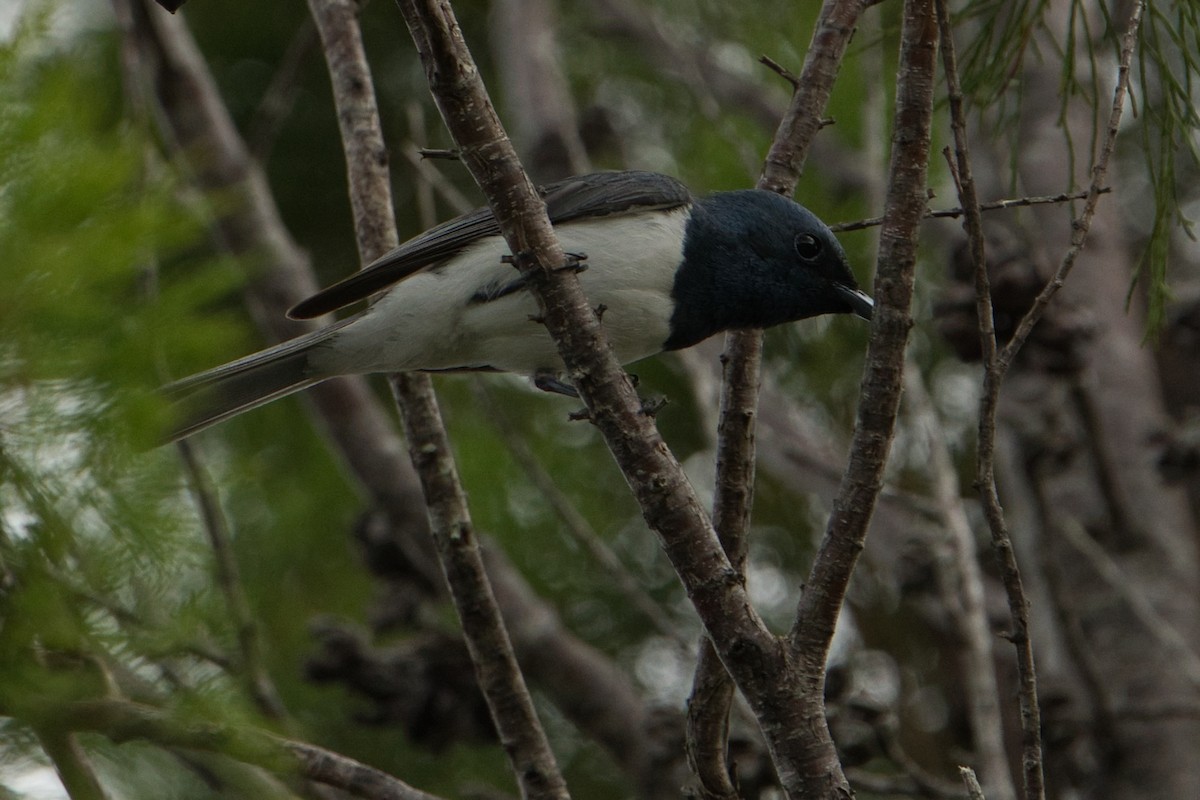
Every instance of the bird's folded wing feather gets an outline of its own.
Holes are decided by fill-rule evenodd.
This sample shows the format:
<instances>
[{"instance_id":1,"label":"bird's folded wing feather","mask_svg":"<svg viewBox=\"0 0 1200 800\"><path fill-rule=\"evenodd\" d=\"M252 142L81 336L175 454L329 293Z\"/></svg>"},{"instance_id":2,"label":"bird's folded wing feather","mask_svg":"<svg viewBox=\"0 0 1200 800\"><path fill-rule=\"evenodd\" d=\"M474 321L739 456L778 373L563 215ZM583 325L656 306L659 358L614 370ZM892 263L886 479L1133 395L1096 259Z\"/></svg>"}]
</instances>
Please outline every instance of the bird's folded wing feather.
<instances>
[{"instance_id":1,"label":"bird's folded wing feather","mask_svg":"<svg viewBox=\"0 0 1200 800\"><path fill-rule=\"evenodd\" d=\"M482 208L444 223L402 244L360 271L330 286L298 304L288 312L288 316L298 319L314 318L367 298L414 274L448 259L479 239L500 234L500 229L490 209ZM572 178L546 186L541 190L551 223L558 224L578 219L609 216L647 210L676 208L691 203L691 195L684 185L670 177L652 172L626 171L596 173Z\"/></svg>"}]
</instances>

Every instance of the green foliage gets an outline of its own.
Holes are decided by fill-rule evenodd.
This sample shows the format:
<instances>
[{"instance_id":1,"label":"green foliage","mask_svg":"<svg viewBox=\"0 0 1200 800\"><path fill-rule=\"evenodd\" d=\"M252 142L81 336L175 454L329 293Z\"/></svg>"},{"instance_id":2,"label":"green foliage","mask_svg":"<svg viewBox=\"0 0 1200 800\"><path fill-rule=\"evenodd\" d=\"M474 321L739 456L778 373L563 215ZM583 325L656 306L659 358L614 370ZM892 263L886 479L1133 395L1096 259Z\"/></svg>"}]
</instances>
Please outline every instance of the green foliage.
<instances>
[{"instance_id":1,"label":"green foliage","mask_svg":"<svg viewBox=\"0 0 1200 800\"><path fill-rule=\"evenodd\" d=\"M1194 246L1196 239L1192 221L1185 217L1182 208L1187 199L1185 188L1194 185L1195 176L1200 173L1200 141L1195 133L1200 127L1200 114L1195 100L1200 87L1200 10L1192 3L1177 3L1166 9L1155 3L1148 3L1137 52L1141 106L1144 122L1139 128L1144 161L1152 189L1154 214L1140 270L1130 288L1131 295L1137 278L1144 274L1149 283L1148 328L1157 332L1166 321L1165 306L1170 294L1167 276L1172 233L1180 227Z\"/></svg>"},{"instance_id":2,"label":"green foliage","mask_svg":"<svg viewBox=\"0 0 1200 800\"><path fill-rule=\"evenodd\" d=\"M199 253L203 224L167 165L161 164L146 133L124 121L112 44L99 36L50 39L47 14L26 16L12 39L0 47L0 215L0 280L6 304L0 318L0 667L0 714L14 717L7 760L29 756L32 739L21 728L55 704L122 693L162 699L174 684L173 703L224 720L246 717L247 708L212 661L230 640L226 610L210 581L208 559L170 451L138 452L157 439L162 409L154 388L162 381L161 355L168 351L181 361L210 361L246 337L243 326L213 308L237 286L235 266Z\"/></svg>"},{"instance_id":3,"label":"green foliage","mask_svg":"<svg viewBox=\"0 0 1200 800\"><path fill-rule=\"evenodd\" d=\"M1131 4L1097 2L1098 19L1081 0L1071 0L1063 17L1050 14L1051 4L1043 0L971 0L956 17L962 36L961 78L965 92L1003 126L1016 126L1027 87L1018 78L1030 58L1059 71L1059 90L1064 138L1073 175L1088 179L1111 104L1111 81L1127 19L1113 16L1116 11L1128 15ZM1170 297L1168 266L1173 237L1179 232L1194 242L1192 223L1182 212L1200 165L1200 149L1194 132L1200 128L1196 97L1200 68L1200 12L1194 2L1146 3L1138 40L1130 103L1142 121L1134 128L1140 157L1132 169L1147 175L1153 219L1143 232L1144 248L1140 266L1131 279L1131 297L1140 279L1146 279L1147 331L1157 332L1166 321L1165 306ZM1064 121L1069 110L1079 100L1092 113L1093 132L1086 151L1080 152Z\"/></svg>"},{"instance_id":4,"label":"green foliage","mask_svg":"<svg viewBox=\"0 0 1200 800\"><path fill-rule=\"evenodd\" d=\"M137 400L128 392L154 386L162 378L155 357L159 349L186 353L229 343L232 330L228 318L195 312L230 291L237 273L188 254L202 229L178 199L180 188L150 156L144 136L112 113L121 106L108 62L113 53L97 41L72 43L67 50L43 52L30 30L25 28L0 57L0 104L6 109L0 128L5 147L0 153L0 284L5 287L5 313L0 319L0 380L12 387L62 382L88 411L132 411L125 423L144 422L147 400L116 408L113 402ZM168 289L157 293L155 275L159 268L176 274Z\"/></svg>"}]
</instances>

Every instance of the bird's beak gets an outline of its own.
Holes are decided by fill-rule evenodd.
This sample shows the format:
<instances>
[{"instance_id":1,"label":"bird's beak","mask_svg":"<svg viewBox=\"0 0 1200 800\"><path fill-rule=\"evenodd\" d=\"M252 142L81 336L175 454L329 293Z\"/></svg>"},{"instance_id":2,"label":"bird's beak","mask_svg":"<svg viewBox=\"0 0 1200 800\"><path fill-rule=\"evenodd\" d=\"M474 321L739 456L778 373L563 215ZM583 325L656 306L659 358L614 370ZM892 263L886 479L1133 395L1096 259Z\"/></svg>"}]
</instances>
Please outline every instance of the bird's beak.
<instances>
[{"instance_id":1,"label":"bird's beak","mask_svg":"<svg viewBox=\"0 0 1200 800\"><path fill-rule=\"evenodd\" d=\"M836 287L843 300L847 302L852 312L863 319L870 320L873 314L874 302L870 296L858 289L840 285Z\"/></svg>"}]
</instances>

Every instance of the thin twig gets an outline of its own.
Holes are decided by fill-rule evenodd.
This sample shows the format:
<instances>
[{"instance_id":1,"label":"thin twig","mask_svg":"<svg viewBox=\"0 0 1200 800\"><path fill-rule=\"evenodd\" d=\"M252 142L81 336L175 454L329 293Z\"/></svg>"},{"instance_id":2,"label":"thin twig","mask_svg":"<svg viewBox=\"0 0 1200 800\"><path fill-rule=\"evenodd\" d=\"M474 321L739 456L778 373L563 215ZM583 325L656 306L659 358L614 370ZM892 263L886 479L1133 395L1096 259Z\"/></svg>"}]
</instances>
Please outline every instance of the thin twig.
<instances>
[{"instance_id":1,"label":"thin twig","mask_svg":"<svg viewBox=\"0 0 1200 800\"><path fill-rule=\"evenodd\" d=\"M986 800L984 792L974 772L970 767L960 765L959 769L961 777L966 788L970 800Z\"/></svg>"},{"instance_id":2,"label":"thin twig","mask_svg":"<svg viewBox=\"0 0 1200 800\"><path fill-rule=\"evenodd\" d=\"M437 401L427 374L391 375L391 384L400 409L411 456L425 493L431 530L480 685L525 800L560 800L567 797L566 786L539 721L489 583ZM365 265L396 245L398 240L393 213L384 142L370 74L363 48L355 4L349 0L310 0L329 65L345 152L360 255Z\"/></svg>"},{"instance_id":3,"label":"thin twig","mask_svg":"<svg viewBox=\"0 0 1200 800\"><path fill-rule=\"evenodd\" d=\"M950 163L962 206L966 211L964 221L975 269L976 307L979 324L984 376L977 438L977 486L1001 570L1001 576L1008 600L1012 625L1010 639L1016 649L1019 684L1019 700L1022 734L1022 763L1024 800L1040 800L1045 796L1041 734L1041 720L1033 646L1029 631L1029 605L999 496L995 475L996 412L1003 370L999 365L982 221L969 155L965 113L948 8L945 0L936 0L939 21L943 34L943 66L947 80L956 158Z\"/></svg>"},{"instance_id":4,"label":"thin twig","mask_svg":"<svg viewBox=\"0 0 1200 800\"><path fill-rule=\"evenodd\" d=\"M1086 190L1073 193L1061 193L1053 195L1033 196L999 200L981 204L977 207L982 211L991 211L1047 204L1058 204L1087 198L1090 193ZM849 222L830 224L830 229L835 232L843 232L860 230L881 225L884 218L880 216ZM923 219L958 218L964 216L969 212L962 207L949 209L927 210ZM1099 194L1106 194L1112 191L1110 187L1099 188Z\"/></svg>"},{"instance_id":5,"label":"thin twig","mask_svg":"<svg viewBox=\"0 0 1200 800\"><path fill-rule=\"evenodd\" d=\"M1072 234L1070 247L1064 255L1055 273L1018 324L1012 337L999 354L997 365L1002 376L1008 369L1033 328L1041 318L1051 300L1063 284L1077 260L1086 240L1107 175L1110 160L1115 148L1130 82L1132 61L1146 4L1144 0L1138 0L1132 8L1126 28L1122 36L1117 80L1102 149L1091 170L1092 176L1083 208L1071 225Z\"/></svg>"},{"instance_id":6,"label":"thin twig","mask_svg":"<svg viewBox=\"0 0 1200 800\"><path fill-rule=\"evenodd\" d=\"M419 148L418 153L422 158L461 161L461 150L455 149Z\"/></svg>"},{"instance_id":7,"label":"thin twig","mask_svg":"<svg viewBox=\"0 0 1200 800\"><path fill-rule=\"evenodd\" d=\"M189 485L213 554L217 583L225 600L238 643L239 664L235 674L244 681L248 693L259 710L269 719L280 721L287 719L288 714L266 667L259 631L242 583L227 522L216 496L216 492L188 440L179 440L177 449L189 479Z\"/></svg>"},{"instance_id":8,"label":"thin twig","mask_svg":"<svg viewBox=\"0 0 1200 800\"><path fill-rule=\"evenodd\" d=\"M1130 68L1145 3L1141 0L1135 4L1122 39L1119 70L1103 148L1094 166L1083 209L1072 223L1071 244L1055 273L1018 324L1015 333L1003 349L997 352L981 225L977 214L968 216L968 235L976 268L977 310L980 321L984 368L984 387L980 410L977 479L995 548L1002 563L1002 578L1007 591L1014 627L1011 638L1017 648L1023 737L1023 770L1026 800L1039 800L1045 796L1036 673L1028 625L1028 605L995 481L995 433L1000 386L1014 358L1073 267L1090 228L1115 144L1129 83ZM966 151L965 117L961 109L961 93L956 84L952 86L951 106L958 152L959 183L965 192L973 194ZM948 80L958 81L953 60L947 66ZM943 0L939 0L943 26L950 27ZM964 194L963 207L972 209L978 201Z\"/></svg>"},{"instance_id":9,"label":"thin twig","mask_svg":"<svg viewBox=\"0 0 1200 800\"><path fill-rule=\"evenodd\" d=\"M422 148L415 146L405 146L400 148L401 153L421 179L426 182L458 213L467 213L479 205L473 202L439 171L426 161L422 156Z\"/></svg>"},{"instance_id":10,"label":"thin twig","mask_svg":"<svg viewBox=\"0 0 1200 800\"><path fill-rule=\"evenodd\" d=\"M793 93L799 90L803 80L769 56L764 54L760 56L759 61L792 85Z\"/></svg>"}]
</instances>

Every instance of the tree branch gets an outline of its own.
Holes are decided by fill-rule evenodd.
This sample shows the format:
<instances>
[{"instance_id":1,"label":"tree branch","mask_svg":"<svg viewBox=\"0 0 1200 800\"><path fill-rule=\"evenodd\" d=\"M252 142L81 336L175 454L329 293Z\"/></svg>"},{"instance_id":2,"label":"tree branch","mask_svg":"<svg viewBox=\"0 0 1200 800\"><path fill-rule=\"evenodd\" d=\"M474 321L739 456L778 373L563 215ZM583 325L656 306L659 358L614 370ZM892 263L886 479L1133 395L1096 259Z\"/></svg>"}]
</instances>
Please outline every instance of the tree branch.
<instances>
[{"instance_id":1,"label":"tree branch","mask_svg":"<svg viewBox=\"0 0 1200 800\"><path fill-rule=\"evenodd\" d=\"M312 781L335 787L369 800L442 800L371 767L314 745L273 735L254 728L184 721L152 706L123 700L107 699L52 704L46 708L26 711L25 715L64 731L88 731L98 733L117 743L142 740L162 746L213 752L284 775L298 774Z\"/></svg>"},{"instance_id":2,"label":"tree branch","mask_svg":"<svg viewBox=\"0 0 1200 800\"><path fill-rule=\"evenodd\" d=\"M1001 569L1012 621L1011 641L1016 649L1022 734L1022 767L1024 800L1037 800L1044 796L1040 711L1032 640L1028 633L1029 605L999 496L995 475L996 414L1003 372L998 363L992 301L980 207L971 168L963 100L948 8L944 0L936 0L940 27L944 33L943 57L955 144L955 159L950 165L964 213L963 223L975 269L976 311L979 322L984 374L977 442L976 483Z\"/></svg>"},{"instance_id":3,"label":"tree branch","mask_svg":"<svg viewBox=\"0 0 1200 800\"><path fill-rule=\"evenodd\" d=\"M390 380L400 408L410 455L424 490L432 534L460 621L478 680L525 800L559 800L568 796L566 786L536 714L488 580L449 443L429 376L420 374L396 374ZM387 156L371 79L357 21L357 6L350 0L309 0L329 65L345 152L360 255L365 265L398 244L387 169Z\"/></svg>"},{"instance_id":4,"label":"tree branch","mask_svg":"<svg viewBox=\"0 0 1200 800\"><path fill-rule=\"evenodd\" d=\"M264 335L277 340L308 331L314 326L286 319L286 310L318 289L307 259L284 226L262 171L250 158L221 100L212 77L182 18L163 14L147 0L114 0L123 23L123 44L139 75L132 89L144 89L162 127L162 136L181 157L178 165L203 189L223 197L222 214L211 221L216 240L236 256L261 258L264 263L247 290L247 304ZM565 631L555 610L529 588L528 583L508 562L492 558L487 567L523 658L547 694L588 735L600 741L639 785L670 780L652 763L659 737L644 703L626 678L606 656ZM304 393L315 404L315 421L326 434L356 488L387 516L390 546L397 548L423 594L443 591L444 582L427 532L428 522L419 484L392 420L362 377L327 380ZM574 675L584 675L600 696L615 698L604 715L579 709L579 682L564 682L554 658L570 657ZM535 630L528 620L541 620Z\"/></svg>"},{"instance_id":5,"label":"tree branch","mask_svg":"<svg viewBox=\"0 0 1200 800\"><path fill-rule=\"evenodd\" d=\"M108 796L105 792L86 753L80 745L74 732L39 725L34 729L40 746L52 763L64 789L71 800L108 800Z\"/></svg>"},{"instance_id":6,"label":"tree branch","mask_svg":"<svg viewBox=\"0 0 1200 800\"><path fill-rule=\"evenodd\" d=\"M1138 0L1133 5L1126 28L1122 35L1117 81L1107 123L1106 133L1101 151L1091 170L1092 177L1082 211L1071 223L1071 242L1054 275L1039 294L1034 303L1018 324L1013 336L996 358L1001 379L1033 328L1041 318L1051 300L1064 283L1075 263L1087 237L1107 176L1109 163L1115 148L1131 75L1131 65L1146 4L1144 0Z\"/></svg>"},{"instance_id":7,"label":"tree branch","mask_svg":"<svg viewBox=\"0 0 1200 800\"><path fill-rule=\"evenodd\" d=\"M800 601L790 639L808 681L820 686L827 654L852 570L865 541L868 524L882 485L884 467L892 439L899 404L907 338L912 325L911 306L919 227L927 202L926 188L937 34L931 0L909 0L905 3L895 117L884 224L881 230L875 290L876 308L849 464L844 475L827 528Z\"/></svg>"},{"instance_id":8,"label":"tree branch","mask_svg":"<svg viewBox=\"0 0 1200 800\"><path fill-rule=\"evenodd\" d=\"M757 716L774 758L785 793L792 798L834 796L848 791L824 723L822 704L801 702L802 688L788 648L771 633L751 605L742 582L728 560L683 472L641 407L627 377L606 348L601 328L572 274L565 271L550 273L547 268L566 263L539 198L521 169L509 140L504 134L448 4L424 0L401 0L400 4L423 59L434 95L466 164L485 193L508 243L544 310L543 319L558 345L572 383L579 391L640 504L648 524L658 534L716 648Z\"/></svg>"},{"instance_id":9,"label":"tree branch","mask_svg":"<svg viewBox=\"0 0 1200 800\"><path fill-rule=\"evenodd\" d=\"M189 442L181 439L176 446L189 478L190 487L212 550L217 583L225 599L238 644L238 663L234 673L242 680L249 696L262 714L275 721L286 721L288 714L266 667L260 634L248 602L233 549L229 528L210 480Z\"/></svg>"},{"instance_id":10,"label":"tree branch","mask_svg":"<svg viewBox=\"0 0 1200 800\"><path fill-rule=\"evenodd\" d=\"M713 514L713 525L732 566L743 579L755 482L755 432L760 385L763 335L761 329L726 333L719 418ZM778 127L757 186L792 197L811 143L821 125L821 118L848 43L864 4L859 0L828 0L821 10L799 80L793 78L793 99ZM688 707L688 757L705 790L717 798L736 795L726 767L729 708L733 698L732 686L710 643L702 641Z\"/></svg>"},{"instance_id":11,"label":"tree branch","mask_svg":"<svg viewBox=\"0 0 1200 800\"><path fill-rule=\"evenodd\" d=\"M983 211L1001 210L1038 205L1063 203L1088 198L1089 191L1085 190L1078 192L1004 199L978 204L978 210ZM873 217L851 222L830 224L830 229L835 232L857 231L883 224L884 217ZM969 212L964 207L948 209L927 210L923 219L958 218L963 217ZM1104 187L1098 190L1102 195L1111 192L1111 187Z\"/></svg>"},{"instance_id":12,"label":"tree branch","mask_svg":"<svg viewBox=\"0 0 1200 800\"><path fill-rule=\"evenodd\" d=\"M951 59L945 69L951 84L951 108L956 142L958 178L963 207L969 209L965 224L976 270L977 307L984 366L984 388L980 406L977 463L977 480L984 509L1000 563L1013 621L1012 641L1017 648L1023 736L1023 769L1026 800L1035 800L1045 796L1036 673L1028 625L1028 605L995 480L996 419L1000 388L1008 368L1072 268L1085 241L1107 174L1108 164L1113 151L1129 83L1130 67L1145 4L1140 0L1134 6L1122 38L1119 71L1102 151L1094 165L1083 209L1072 225L1071 244L1054 274L1019 323L1011 339L1001 351L997 346L981 224L970 176L964 117L961 107L961 91L957 86L957 70ZM950 25L944 5L938 7L945 27Z\"/></svg>"}]
</instances>

